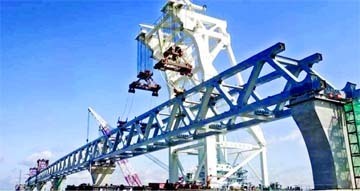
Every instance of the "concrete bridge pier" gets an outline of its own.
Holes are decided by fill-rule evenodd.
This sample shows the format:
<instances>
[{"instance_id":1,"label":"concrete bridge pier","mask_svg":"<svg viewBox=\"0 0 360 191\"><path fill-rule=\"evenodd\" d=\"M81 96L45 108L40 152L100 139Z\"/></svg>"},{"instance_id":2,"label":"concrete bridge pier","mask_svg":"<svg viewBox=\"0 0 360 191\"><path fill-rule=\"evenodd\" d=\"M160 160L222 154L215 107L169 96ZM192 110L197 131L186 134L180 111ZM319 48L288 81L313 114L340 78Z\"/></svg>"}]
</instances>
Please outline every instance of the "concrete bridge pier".
<instances>
[{"instance_id":1,"label":"concrete bridge pier","mask_svg":"<svg viewBox=\"0 0 360 191\"><path fill-rule=\"evenodd\" d=\"M53 191L57 191L61 190L61 186L63 185L64 181L65 179L66 181L66 176L62 176L64 177L55 178L55 179L51 181L52 186L51 189Z\"/></svg>"},{"instance_id":2,"label":"concrete bridge pier","mask_svg":"<svg viewBox=\"0 0 360 191\"><path fill-rule=\"evenodd\" d=\"M25 190L28 191L33 191L36 187L34 184L33 186L29 186L25 187Z\"/></svg>"},{"instance_id":3,"label":"concrete bridge pier","mask_svg":"<svg viewBox=\"0 0 360 191\"><path fill-rule=\"evenodd\" d=\"M98 186L102 185L107 182L110 176L111 176L115 169L115 165L113 164L108 164L106 165L95 165L90 167L89 171L91 175L93 183L93 185Z\"/></svg>"},{"instance_id":4,"label":"concrete bridge pier","mask_svg":"<svg viewBox=\"0 0 360 191\"><path fill-rule=\"evenodd\" d=\"M38 191L42 191L43 190L46 183L47 182L38 182L36 185L36 190Z\"/></svg>"},{"instance_id":5,"label":"concrete bridge pier","mask_svg":"<svg viewBox=\"0 0 360 191\"><path fill-rule=\"evenodd\" d=\"M312 98L312 99L295 103L294 100L290 105L293 117L300 130L306 145L309 154L312 170L314 185L316 190L345 189L350 189L355 188L354 177L352 167L351 158L347 136L344 112L342 103L324 99Z\"/></svg>"}]
</instances>

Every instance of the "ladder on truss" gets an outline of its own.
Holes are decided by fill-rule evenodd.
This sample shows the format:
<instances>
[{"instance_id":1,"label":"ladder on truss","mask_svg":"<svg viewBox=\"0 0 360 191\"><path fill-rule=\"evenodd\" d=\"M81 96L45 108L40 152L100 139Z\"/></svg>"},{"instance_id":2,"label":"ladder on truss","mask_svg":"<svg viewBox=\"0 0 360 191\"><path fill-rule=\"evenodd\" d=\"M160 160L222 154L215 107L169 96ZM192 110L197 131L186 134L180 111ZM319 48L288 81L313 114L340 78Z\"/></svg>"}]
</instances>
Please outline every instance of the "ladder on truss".
<instances>
[{"instance_id":1,"label":"ladder on truss","mask_svg":"<svg viewBox=\"0 0 360 191\"><path fill-rule=\"evenodd\" d=\"M352 166L354 174L355 184L356 188L360 188L360 98L356 98L352 102L345 104L344 108L345 112L347 130L350 149L351 155Z\"/></svg>"}]
</instances>

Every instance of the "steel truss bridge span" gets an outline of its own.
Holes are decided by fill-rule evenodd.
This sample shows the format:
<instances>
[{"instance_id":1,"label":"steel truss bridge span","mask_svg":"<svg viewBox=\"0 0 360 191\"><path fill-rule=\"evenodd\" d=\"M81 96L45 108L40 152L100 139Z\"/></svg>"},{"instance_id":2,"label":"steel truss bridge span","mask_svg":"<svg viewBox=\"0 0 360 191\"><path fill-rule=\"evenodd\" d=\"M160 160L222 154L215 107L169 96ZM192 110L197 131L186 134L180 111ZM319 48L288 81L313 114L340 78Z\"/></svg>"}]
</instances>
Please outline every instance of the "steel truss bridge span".
<instances>
[{"instance_id":1,"label":"steel truss bridge span","mask_svg":"<svg viewBox=\"0 0 360 191\"><path fill-rule=\"evenodd\" d=\"M325 88L334 88L312 69L312 65L322 60L321 54L316 53L301 60L297 60L277 55L285 50L285 44L277 43L269 48L222 72L216 76L169 100L132 120L120 125L106 136L99 137L56 161L35 176L31 177L26 181L27 185L31 186L81 171L90 169L92 165L100 164L104 166L111 165L114 161L133 157L200 139L209 136L252 126L257 124L269 122L291 116L291 108L285 106L293 99L305 99L315 95ZM262 98L256 93L254 89L266 84L281 86L281 91ZM243 85L234 85L236 75L246 71L250 72L248 79ZM268 65L272 68L271 72L264 70L264 65ZM301 72L305 73L305 78L298 77ZM216 108L222 104L221 110Z\"/></svg>"}]
</instances>

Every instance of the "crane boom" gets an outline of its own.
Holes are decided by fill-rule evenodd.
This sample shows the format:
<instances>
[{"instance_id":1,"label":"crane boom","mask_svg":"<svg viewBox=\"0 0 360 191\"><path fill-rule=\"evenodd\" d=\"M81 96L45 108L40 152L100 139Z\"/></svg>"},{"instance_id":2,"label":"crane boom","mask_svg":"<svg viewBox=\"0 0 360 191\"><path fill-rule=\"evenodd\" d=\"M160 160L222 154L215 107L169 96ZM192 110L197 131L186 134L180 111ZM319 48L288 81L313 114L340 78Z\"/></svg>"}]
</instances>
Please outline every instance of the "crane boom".
<instances>
[{"instance_id":1,"label":"crane boom","mask_svg":"<svg viewBox=\"0 0 360 191\"><path fill-rule=\"evenodd\" d=\"M128 161L129 160L123 159L125 160L116 161L117 164L120 168L125 179L125 180L129 186L142 186L141 180L140 179L138 175L131 167ZM99 130L101 130L102 134L108 136L109 136L112 129L108 123L93 109L90 107L88 107L88 112L95 118L99 125Z\"/></svg>"},{"instance_id":2,"label":"crane boom","mask_svg":"<svg viewBox=\"0 0 360 191\"><path fill-rule=\"evenodd\" d=\"M117 161L117 163L121 170L127 183L131 186L141 186L142 184L140 178L130 165L128 161L129 160L124 159L124 160ZM99 128L103 134L104 135L110 135L110 133L112 129L111 127L104 118L97 113L93 108L89 107L88 108L88 112L95 118L99 125ZM150 154L146 154L145 156L163 169L167 171L169 170L168 166L156 157Z\"/></svg>"},{"instance_id":3,"label":"crane boom","mask_svg":"<svg viewBox=\"0 0 360 191\"><path fill-rule=\"evenodd\" d=\"M151 160L152 161L160 167L166 171L169 171L169 169L168 165L163 162L153 155L151 154L145 154L144 156Z\"/></svg>"},{"instance_id":4,"label":"crane boom","mask_svg":"<svg viewBox=\"0 0 360 191\"><path fill-rule=\"evenodd\" d=\"M99 114L95 112L95 110L90 107L88 107L88 112L93 115L94 119L95 118L99 125L99 129L103 132L104 135L109 135L107 134L111 131L111 127L108 124Z\"/></svg>"}]
</instances>

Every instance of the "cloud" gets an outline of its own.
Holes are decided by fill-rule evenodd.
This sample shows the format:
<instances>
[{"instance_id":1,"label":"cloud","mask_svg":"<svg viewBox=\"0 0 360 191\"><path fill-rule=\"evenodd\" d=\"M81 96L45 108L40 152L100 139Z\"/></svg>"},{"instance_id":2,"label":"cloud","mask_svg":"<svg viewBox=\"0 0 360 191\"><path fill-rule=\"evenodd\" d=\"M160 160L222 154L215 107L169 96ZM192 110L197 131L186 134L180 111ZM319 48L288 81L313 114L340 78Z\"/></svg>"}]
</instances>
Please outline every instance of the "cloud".
<instances>
[{"instance_id":1,"label":"cloud","mask_svg":"<svg viewBox=\"0 0 360 191\"><path fill-rule=\"evenodd\" d=\"M296 129L296 130L291 131L288 135L285 136L280 138L279 140L280 142L289 141L294 141L299 139L302 138L300 131Z\"/></svg>"},{"instance_id":2,"label":"cloud","mask_svg":"<svg viewBox=\"0 0 360 191\"><path fill-rule=\"evenodd\" d=\"M53 159L54 155L51 151L47 150L44 151L33 153L25 159L20 162L21 165L26 165L24 166L31 167L36 166L36 161L39 159L49 159L49 160Z\"/></svg>"},{"instance_id":3,"label":"cloud","mask_svg":"<svg viewBox=\"0 0 360 191\"><path fill-rule=\"evenodd\" d=\"M270 171L270 177L272 177L272 181L274 182L278 181L279 182L284 186L292 186L296 185L301 186L304 188L313 188L313 182L311 169L307 166L299 165L300 166L295 166L291 168L285 168L281 170L274 169Z\"/></svg>"},{"instance_id":4,"label":"cloud","mask_svg":"<svg viewBox=\"0 0 360 191\"><path fill-rule=\"evenodd\" d=\"M13 190L15 185L19 183L19 175L20 169L16 168L12 168L7 171L3 172L0 173L2 173L0 177L0 190ZM23 182L23 179L22 180Z\"/></svg>"},{"instance_id":5,"label":"cloud","mask_svg":"<svg viewBox=\"0 0 360 191\"><path fill-rule=\"evenodd\" d=\"M1 177L0 180L0 190L10 190L14 189L14 185L15 185L12 177L8 176L4 176L6 177Z\"/></svg>"},{"instance_id":6,"label":"cloud","mask_svg":"<svg viewBox=\"0 0 360 191\"><path fill-rule=\"evenodd\" d=\"M166 173L159 173L159 171L155 169L150 168L146 168L148 169L145 169L139 173L138 173L141 178L142 183L145 184L149 183L150 182L166 182L164 181L168 178Z\"/></svg>"},{"instance_id":7,"label":"cloud","mask_svg":"<svg viewBox=\"0 0 360 191\"><path fill-rule=\"evenodd\" d=\"M281 136L273 137L267 142L270 144L276 144L284 142L288 142L295 141L300 142L298 143L302 142L302 138L303 140L301 133L298 129L295 129L293 130L288 134L284 136Z\"/></svg>"}]
</instances>

